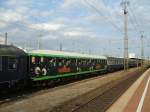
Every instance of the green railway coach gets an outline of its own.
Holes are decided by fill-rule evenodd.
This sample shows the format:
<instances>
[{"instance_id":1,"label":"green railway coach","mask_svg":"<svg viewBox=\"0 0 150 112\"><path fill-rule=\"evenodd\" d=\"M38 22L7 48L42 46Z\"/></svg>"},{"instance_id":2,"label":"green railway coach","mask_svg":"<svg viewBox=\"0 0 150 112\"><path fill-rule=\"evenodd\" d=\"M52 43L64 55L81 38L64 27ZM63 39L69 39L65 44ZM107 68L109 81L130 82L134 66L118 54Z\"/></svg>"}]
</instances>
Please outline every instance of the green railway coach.
<instances>
[{"instance_id":1,"label":"green railway coach","mask_svg":"<svg viewBox=\"0 0 150 112\"><path fill-rule=\"evenodd\" d=\"M33 50L28 53L29 63L29 75L32 80L35 81L51 80L63 78L74 76L76 76L88 74L96 72L103 72L103 73L107 71L107 58L104 56L99 56L91 55L76 53L72 53L60 51L42 50Z\"/></svg>"}]
</instances>

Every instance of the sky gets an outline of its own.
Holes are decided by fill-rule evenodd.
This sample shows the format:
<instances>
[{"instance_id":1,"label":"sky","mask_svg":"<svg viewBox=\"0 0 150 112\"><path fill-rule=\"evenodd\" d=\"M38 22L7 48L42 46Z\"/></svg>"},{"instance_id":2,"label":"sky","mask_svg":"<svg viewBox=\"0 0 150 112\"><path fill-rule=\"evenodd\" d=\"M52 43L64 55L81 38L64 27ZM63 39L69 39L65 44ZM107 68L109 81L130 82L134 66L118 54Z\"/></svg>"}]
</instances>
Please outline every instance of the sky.
<instances>
[{"instance_id":1,"label":"sky","mask_svg":"<svg viewBox=\"0 0 150 112\"><path fill-rule=\"evenodd\" d=\"M107 55L123 57L123 40L124 36L123 23L124 23L123 8L121 4L122 0L0 0L0 43L2 43L4 39L5 32L8 32L8 42L22 47L36 49L40 46L40 50L41 49L59 50L60 43L62 46L62 50L64 51L85 53L101 55ZM150 45L150 14L149 16L150 8L150 0L130 0L128 8L128 27L129 49L129 53L134 53L140 58L140 31L144 31L144 39L145 57L150 56L150 51L149 53Z\"/></svg>"}]
</instances>

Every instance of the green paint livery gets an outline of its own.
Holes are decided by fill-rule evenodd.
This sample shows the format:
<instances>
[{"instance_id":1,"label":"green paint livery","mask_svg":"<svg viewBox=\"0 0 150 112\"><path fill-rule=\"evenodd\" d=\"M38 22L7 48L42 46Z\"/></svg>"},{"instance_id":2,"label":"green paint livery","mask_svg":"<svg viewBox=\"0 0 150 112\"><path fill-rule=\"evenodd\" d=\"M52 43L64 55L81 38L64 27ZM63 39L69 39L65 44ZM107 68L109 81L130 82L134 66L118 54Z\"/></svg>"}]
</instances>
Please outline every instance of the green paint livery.
<instances>
[{"instance_id":1,"label":"green paint livery","mask_svg":"<svg viewBox=\"0 0 150 112\"><path fill-rule=\"evenodd\" d=\"M74 73L70 73L58 75L52 76L48 76L36 77L32 78L33 81L37 81L46 80L50 80L55 79L68 77L76 75L84 74L98 72L106 72L106 69L101 69L101 70L87 71Z\"/></svg>"}]
</instances>

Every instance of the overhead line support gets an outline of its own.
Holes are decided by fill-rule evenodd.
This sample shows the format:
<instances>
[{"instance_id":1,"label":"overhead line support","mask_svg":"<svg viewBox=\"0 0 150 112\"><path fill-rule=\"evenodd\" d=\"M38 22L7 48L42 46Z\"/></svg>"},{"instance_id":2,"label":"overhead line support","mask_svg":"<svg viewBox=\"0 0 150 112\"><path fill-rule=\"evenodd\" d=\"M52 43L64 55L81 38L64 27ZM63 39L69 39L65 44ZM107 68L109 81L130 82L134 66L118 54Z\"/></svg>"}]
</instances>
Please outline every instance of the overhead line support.
<instances>
[{"instance_id":1,"label":"overhead line support","mask_svg":"<svg viewBox=\"0 0 150 112\"><path fill-rule=\"evenodd\" d=\"M124 69L125 71L128 70L128 14L127 7L129 3L127 0L123 1L121 4L123 5L124 17Z\"/></svg>"}]
</instances>

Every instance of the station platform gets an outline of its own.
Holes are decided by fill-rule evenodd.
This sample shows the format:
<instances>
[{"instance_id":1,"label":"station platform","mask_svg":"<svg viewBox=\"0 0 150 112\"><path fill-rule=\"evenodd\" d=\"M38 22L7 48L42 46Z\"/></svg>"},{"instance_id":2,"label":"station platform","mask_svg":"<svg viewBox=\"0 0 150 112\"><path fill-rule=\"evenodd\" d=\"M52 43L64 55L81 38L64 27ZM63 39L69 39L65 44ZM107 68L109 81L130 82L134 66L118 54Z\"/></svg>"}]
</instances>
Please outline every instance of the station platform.
<instances>
[{"instance_id":1,"label":"station platform","mask_svg":"<svg viewBox=\"0 0 150 112\"><path fill-rule=\"evenodd\" d=\"M150 68L142 75L141 76L127 91L114 103L106 112L150 112Z\"/></svg>"}]
</instances>

